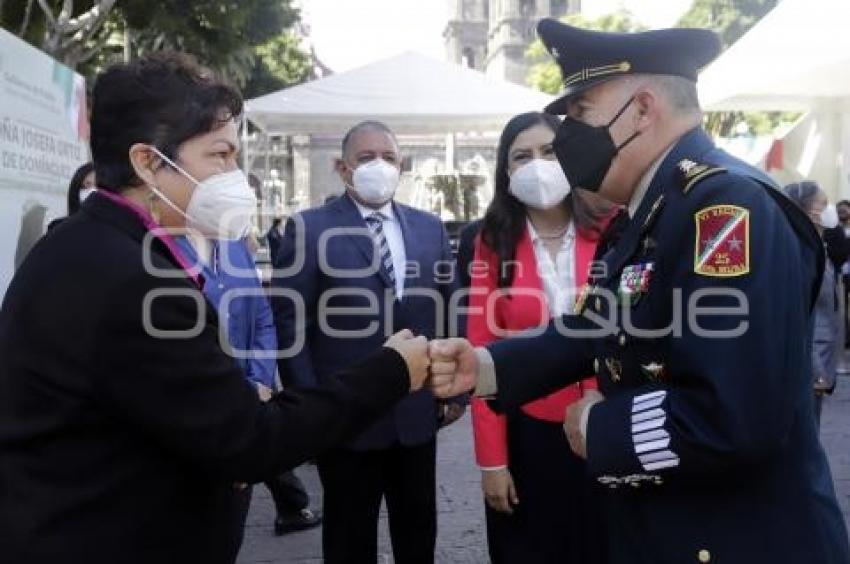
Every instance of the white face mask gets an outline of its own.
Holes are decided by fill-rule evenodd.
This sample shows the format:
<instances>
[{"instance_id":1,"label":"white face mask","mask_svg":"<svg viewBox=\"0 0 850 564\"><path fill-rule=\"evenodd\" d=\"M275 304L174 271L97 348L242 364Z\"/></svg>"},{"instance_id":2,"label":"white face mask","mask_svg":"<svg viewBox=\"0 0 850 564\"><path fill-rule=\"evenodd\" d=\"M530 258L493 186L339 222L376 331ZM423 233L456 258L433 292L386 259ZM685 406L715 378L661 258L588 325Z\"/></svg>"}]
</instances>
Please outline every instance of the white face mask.
<instances>
[{"instance_id":1,"label":"white face mask","mask_svg":"<svg viewBox=\"0 0 850 564\"><path fill-rule=\"evenodd\" d=\"M509 189L511 193L525 205L539 209L549 209L561 203L571 190L569 182L557 160L534 159L518 168L511 176Z\"/></svg>"},{"instance_id":2,"label":"white face mask","mask_svg":"<svg viewBox=\"0 0 850 564\"><path fill-rule=\"evenodd\" d=\"M257 199L243 171L239 169L213 175L199 182L157 149L152 148L159 156L196 185L185 212L176 205L156 188L151 185L151 189L173 209L187 219L187 226L198 231L206 238L215 239L237 240L243 238L250 230L253 215L256 213Z\"/></svg>"},{"instance_id":3,"label":"white face mask","mask_svg":"<svg viewBox=\"0 0 850 564\"><path fill-rule=\"evenodd\" d=\"M400 170L382 159L376 159L359 166L355 169L352 178L354 191L364 202L374 205L381 205L393 198L399 182Z\"/></svg>"},{"instance_id":4,"label":"white face mask","mask_svg":"<svg viewBox=\"0 0 850 564\"><path fill-rule=\"evenodd\" d=\"M836 207L834 204L829 203L820 213L820 220L821 226L827 229L835 228L839 224L839 219Z\"/></svg>"},{"instance_id":5,"label":"white face mask","mask_svg":"<svg viewBox=\"0 0 850 564\"><path fill-rule=\"evenodd\" d=\"M78 197L79 203L82 203L84 201L98 189L91 187L86 187L79 190Z\"/></svg>"}]
</instances>

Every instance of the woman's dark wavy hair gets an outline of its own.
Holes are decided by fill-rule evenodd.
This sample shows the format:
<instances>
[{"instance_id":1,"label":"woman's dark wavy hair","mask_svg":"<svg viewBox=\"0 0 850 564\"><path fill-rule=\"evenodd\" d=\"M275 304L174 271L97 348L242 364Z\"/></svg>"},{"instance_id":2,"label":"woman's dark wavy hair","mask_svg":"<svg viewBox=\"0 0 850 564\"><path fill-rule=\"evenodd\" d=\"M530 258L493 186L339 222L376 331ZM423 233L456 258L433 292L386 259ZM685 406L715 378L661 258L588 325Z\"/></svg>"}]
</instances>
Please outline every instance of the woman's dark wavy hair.
<instances>
[{"instance_id":1,"label":"woman's dark wavy hair","mask_svg":"<svg viewBox=\"0 0 850 564\"><path fill-rule=\"evenodd\" d=\"M113 65L98 76L93 91L91 130L91 146L98 187L115 192L125 187L141 185L129 160L129 148L136 143L145 143L155 146L166 155L173 159L178 148L182 143L196 136L219 128L242 113L243 103L241 95L236 89L216 79L190 55L171 51L163 51L150 54L132 63Z\"/></svg>"},{"instance_id":2,"label":"woman's dark wavy hair","mask_svg":"<svg viewBox=\"0 0 850 564\"><path fill-rule=\"evenodd\" d=\"M538 112L529 112L513 117L506 125L499 140L494 185L494 197L484 217L481 232L481 241L498 256L498 287L503 288L509 287L513 282L516 247L526 228L526 206L510 193L508 170L510 148L519 134L536 125L544 125L554 132L561 126L561 120L555 116ZM578 230L582 235L597 238L600 234L603 221L609 214L609 210L597 210L586 201L581 190L573 189L562 204L568 211Z\"/></svg>"},{"instance_id":3,"label":"woman's dark wavy hair","mask_svg":"<svg viewBox=\"0 0 850 564\"><path fill-rule=\"evenodd\" d=\"M80 209L80 203L79 194L82 188L85 179L95 168L93 162L88 162L79 167L73 176L69 184L67 195L67 207L69 216L74 214Z\"/></svg>"}]
</instances>

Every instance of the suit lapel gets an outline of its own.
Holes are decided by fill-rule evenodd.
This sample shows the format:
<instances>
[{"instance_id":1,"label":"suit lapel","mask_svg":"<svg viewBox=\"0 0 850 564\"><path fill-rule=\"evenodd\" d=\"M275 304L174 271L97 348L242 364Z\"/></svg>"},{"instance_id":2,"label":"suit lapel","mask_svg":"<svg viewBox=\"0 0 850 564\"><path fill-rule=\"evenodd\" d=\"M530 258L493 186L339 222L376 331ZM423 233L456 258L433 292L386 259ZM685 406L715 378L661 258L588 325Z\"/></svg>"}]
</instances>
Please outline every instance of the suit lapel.
<instances>
[{"instance_id":1,"label":"suit lapel","mask_svg":"<svg viewBox=\"0 0 850 564\"><path fill-rule=\"evenodd\" d=\"M392 205L394 214L399 224L402 235L405 252L405 263L411 263L416 265L420 269L424 263L419 253L421 246L414 244L415 240L414 236L415 230L410 226L414 219L408 216L407 209L393 201ZM400 276L404 277L404 286L405 288L414 283L413 277L407 277L406 264L402 272L396 272L396 277Z\"/></svg>"}]
</instances>

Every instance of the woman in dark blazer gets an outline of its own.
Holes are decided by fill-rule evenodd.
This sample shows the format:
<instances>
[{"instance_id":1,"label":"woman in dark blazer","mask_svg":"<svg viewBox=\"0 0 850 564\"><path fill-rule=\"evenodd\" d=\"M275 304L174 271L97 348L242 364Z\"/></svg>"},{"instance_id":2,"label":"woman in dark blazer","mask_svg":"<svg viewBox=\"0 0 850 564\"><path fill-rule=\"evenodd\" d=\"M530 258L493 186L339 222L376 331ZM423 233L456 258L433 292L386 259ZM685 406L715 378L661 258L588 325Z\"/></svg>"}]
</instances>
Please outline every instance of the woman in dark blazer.
<instances>
[{"instance_id":1,"label":"woman in dark blazer","mask_svg":"<svg viewBox=\"0 0 850 564\"><path fill-rule=\"evenodd\" d=\"M205 233L232 210L247 209L241 189L244 177L236 166L237 133L234 119L242 110L240 94L213 79L184 55L158 53L131 64L112 67L99 77L94 89L91 143L99 190L72 216L35 246L9 286L0 315L0 559L9 563L224 563L233 561L234 482L257 482L302 462L356 434L413 389L421 387L427 372L427 343L408 334L394 336L380 352L321 390L279 394L265 404L219 344L216 316L200 292L203 281L177 251L172 238L156 228L191 226ZM236 233L222 224L221 233Z\"/></svg>"}]
</instances>

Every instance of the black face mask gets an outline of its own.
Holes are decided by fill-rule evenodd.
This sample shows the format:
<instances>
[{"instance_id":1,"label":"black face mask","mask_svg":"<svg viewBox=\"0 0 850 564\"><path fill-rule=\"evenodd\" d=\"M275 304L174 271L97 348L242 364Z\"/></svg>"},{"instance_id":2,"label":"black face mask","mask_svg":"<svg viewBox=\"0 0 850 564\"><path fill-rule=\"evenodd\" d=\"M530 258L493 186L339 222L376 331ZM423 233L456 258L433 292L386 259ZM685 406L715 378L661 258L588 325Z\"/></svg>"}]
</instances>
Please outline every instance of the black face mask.
<instances>
[{"instance_id":1,"label":"black face mask","mask_svg":"<svg viewBox=\"0 0 850 564\"><path fill-rule=\"evenodd\" d=\"M553 150L571 186L582 188L594 192L598 190L610 167L613 160L620 151L641 133L636 132L620 145L616 146L609 130L634 100L633 95L607 125L595 126L567 117L558 130L553 142Z\"/></svg>"}]
</instances>

